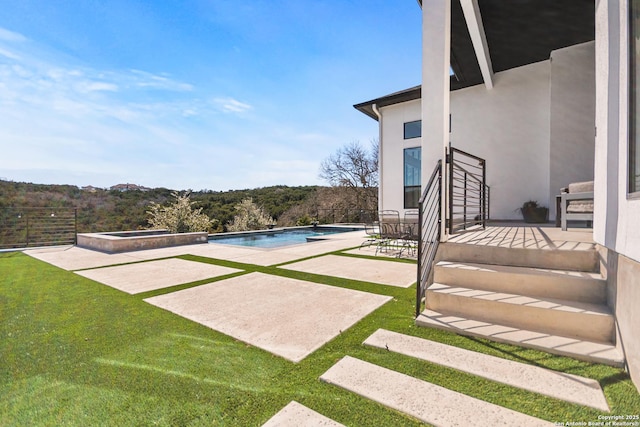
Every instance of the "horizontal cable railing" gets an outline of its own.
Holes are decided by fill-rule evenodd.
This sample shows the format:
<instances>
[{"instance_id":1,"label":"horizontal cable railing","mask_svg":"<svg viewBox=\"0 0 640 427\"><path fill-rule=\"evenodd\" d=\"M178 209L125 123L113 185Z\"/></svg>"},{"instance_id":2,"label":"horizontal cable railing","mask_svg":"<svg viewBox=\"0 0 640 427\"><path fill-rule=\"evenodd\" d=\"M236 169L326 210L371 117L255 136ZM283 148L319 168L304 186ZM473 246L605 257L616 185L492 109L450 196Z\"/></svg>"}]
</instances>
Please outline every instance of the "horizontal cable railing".
<instances>
[{"instance_id":1,"label":"horizontal cable railing","mask_svg":"<svg viewBox=\"0 0 640 427\"><path fill-rule=\"evenodd\" d=\"M420 314L422 302L427 288L432 280L432 266L435 258L439 243L441 234L441 204L442 196L441 192L442 170L442 162L440 159L435 167L419 201L419 205L418 234L419 238L418 249L418 265L416 293L416 317Z\"/></svg>"},{"instance_id":2,"label":"horizontal cable railing","mask_svg":"<svg viewBox=\"0 0 640 427\"><path fill-rule=\"evenodd\" d=\"M489 188L486 184L486 161L481 158L449 146L448 160L449 164L448 173L448 229L450 234L462 231L476 225L485 227L488 216L488 204L490 192Z\"/></svg>"},{"instance_id":3,"label":"horizontal cable railing","mask_svg":"<svg viewBox=\"0 0 640 427\"><path fill-rule=\"evenodd\" d=\"M76 244L77 224L77 212L75 208L28 208L6 207L0 209L0 249L7 249L72 244Z\"/></svg>"},{"instance_id":4,"label":"horizontal cable railing","mask_svg":"<svg viewBox=\"0 0 640 427\"><path fill-rule=\"evenodd\" d=\"M321 208L316 210L315 217L319 224L359 223L368 223L373 218L377 218L378 210L353 208Z\"/></svg>"}]
</instances>

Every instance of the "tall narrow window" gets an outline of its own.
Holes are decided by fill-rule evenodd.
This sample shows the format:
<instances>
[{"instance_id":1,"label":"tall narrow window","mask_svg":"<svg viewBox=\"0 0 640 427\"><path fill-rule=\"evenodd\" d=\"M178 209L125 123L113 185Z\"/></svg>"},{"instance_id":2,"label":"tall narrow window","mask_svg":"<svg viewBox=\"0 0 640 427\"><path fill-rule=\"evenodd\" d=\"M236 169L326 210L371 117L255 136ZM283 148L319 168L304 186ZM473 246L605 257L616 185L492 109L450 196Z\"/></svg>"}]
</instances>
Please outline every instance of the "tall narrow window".
<instances>
[{"instance_id":1,"label":"tall narrow window","mask_svg":"<svg viewBox=\"0 0 640 427\"><path fill-rule=\"evenodd\" d=\"M404 208L409 209L414 208L418 208L418 204L421 191L421 147L409 148L404 150Z\"/></svg>"},{"instance_id":2,"label":"tall narrow window","mask_svg":"<svg viewBox=\"0 0 640 427\"><path fill-rule=\"evenodd\" d=\"M640 80L640 0L631 0L630 3L630 53L629 61L630 65L630 72L629 91L630 95L629 118L629 148L628 189L629 193L636 193L640 195L640 92L637 85Z\"/></svg>"},{"instance_id":3,"label":"tall narrow window","mask_svg":"<svg viewBox=\"0 0 640 427\"><path fill-rule=\"evenodd\" d=\"M417 120L419 121L405 122L404 125L404 139L408 139L417 138L421 137L421 120Z\"/></svg>"}]
</instances>

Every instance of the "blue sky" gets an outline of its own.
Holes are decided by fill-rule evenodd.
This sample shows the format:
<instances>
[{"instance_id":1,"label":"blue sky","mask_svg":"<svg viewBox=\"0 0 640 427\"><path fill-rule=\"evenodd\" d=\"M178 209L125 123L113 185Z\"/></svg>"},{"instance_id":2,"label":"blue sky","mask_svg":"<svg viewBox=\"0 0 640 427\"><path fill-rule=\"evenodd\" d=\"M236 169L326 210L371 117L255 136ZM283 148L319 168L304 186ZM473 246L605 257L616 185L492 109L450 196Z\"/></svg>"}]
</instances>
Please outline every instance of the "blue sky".
<instances>
[{"instance_id":1,"label":"blue sky","mask_svg":"<svg viewBox=\"0 0 640 427\"><path fill-rule=\"evenodd\" d=\"M366 144L378 135L377 123L354 109L351 105L420 84L421 14L416 0L269 0L259 1L220 0L150 1L126 0L0 0L0 178L18 181L104 187L127 182L153 187L223 190L279 185L322 185L317 175L320 161L345 144L356 140Z\"/></svg>"}]
</instances>

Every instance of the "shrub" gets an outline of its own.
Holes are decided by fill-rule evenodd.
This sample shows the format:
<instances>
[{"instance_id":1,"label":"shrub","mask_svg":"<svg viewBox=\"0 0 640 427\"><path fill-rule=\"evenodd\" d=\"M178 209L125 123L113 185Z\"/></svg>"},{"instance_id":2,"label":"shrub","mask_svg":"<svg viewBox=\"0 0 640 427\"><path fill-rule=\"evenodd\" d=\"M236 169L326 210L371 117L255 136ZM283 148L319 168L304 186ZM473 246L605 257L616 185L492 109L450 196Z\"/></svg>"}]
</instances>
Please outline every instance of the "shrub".
<instances>
[{"instance_id":1,"label":"shrub","mask_svg":"<svg viewBox=\"0 0 640 427\"><path fill-rule=\"evenodd\" d=\"M313 224L314 223L314 219L312 218L307 214L305 214L305 215L299 218L296 223L297 226L308 226Z\"/></svg>"},{"instance_id":2,"label":"shrub","mask_svg":"<svg viewBox=\"0 0 640 427\"><path fill-rule=\"evenodd\" d=\"M256 205L251 198L247 198L235 206L237 213L231 223L227 227L227 231L244 231L265 229L270 225L274 224L275 220L268 215L263 208Z\"/></svg>"},{"instance_id":3,"label":"shrub","mask_svg":"<svg viewBox=\"0 0 640 427\"><path fill-rule=\"evenodd\" d=\"M175 199L174 203L168 206L163 206L157 203L153 202L149 205L147 213L149 216L148 222L151 228L160 228L167 229L173 233L181 233L207 231L216 223L206 215L202 213L202 207L194 210L192 207L196 202L191 202L189 194L182 195L177 192L172 192L171 197Z\"/></svg>"}]
</instances>

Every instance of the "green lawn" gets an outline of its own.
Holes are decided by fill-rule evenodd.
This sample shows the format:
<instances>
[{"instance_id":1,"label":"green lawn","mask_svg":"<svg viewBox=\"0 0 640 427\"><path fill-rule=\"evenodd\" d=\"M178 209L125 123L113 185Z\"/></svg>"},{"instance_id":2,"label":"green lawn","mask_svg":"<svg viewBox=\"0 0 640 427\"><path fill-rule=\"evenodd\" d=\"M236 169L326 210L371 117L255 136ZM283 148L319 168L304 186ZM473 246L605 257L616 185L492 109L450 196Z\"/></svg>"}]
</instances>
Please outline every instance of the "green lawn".
<instances>
[{"instance_id":1,"label":"green lawn","mask_svg":"<svg viewBox=\"0 0 640 427\"><path fill-rule=\"evenodd\" d=\"M319 381L318 377L343 356L348 355L378 364L484 400L552 421L597 421L598 411L520 390L383 350L364 347L361 342L380 327L498 356L596 379L603 387L613 414L640 414L640 397L626 374L618 369L585 363L511 346L415 327L413 323L415 287L404 289L249 265L189 256L185 258L368 291L393 296L392 300L298 364L293 363L145 303L142 298L171 291L175 288L137 295L129 295L18 253L0 254L0 425L137 425L215 425L260 426L293 399L343 424L353 426L413 426L421 423L353 394Z\"/></svg>"}]
</instances>

